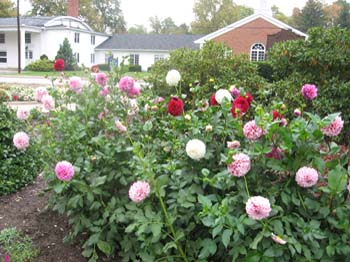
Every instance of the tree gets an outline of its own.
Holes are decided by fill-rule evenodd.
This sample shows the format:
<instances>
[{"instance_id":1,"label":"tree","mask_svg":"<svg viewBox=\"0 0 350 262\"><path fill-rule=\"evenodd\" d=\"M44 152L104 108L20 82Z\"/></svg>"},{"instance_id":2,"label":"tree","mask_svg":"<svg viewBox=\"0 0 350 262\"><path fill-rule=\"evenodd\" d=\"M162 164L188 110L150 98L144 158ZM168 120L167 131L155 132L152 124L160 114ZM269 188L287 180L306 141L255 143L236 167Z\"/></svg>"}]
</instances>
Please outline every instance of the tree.
<instances>
[{"instance_id":1,"label":"tree","mask_svg":"<svg viewBox=\"0 0 350 262\"><path fill-rule=\"evenodd\" d=\"M9 0L1 0L0 3L0 17L12 17L16 16L16 9L13 3Z\"/></svg>"},{"instance_id":2,"label":"tree","mask_svg":"<svg viewBox=\"0 0 350 262\"><path fill-rule=\"evenodd\" d=\"M60 47L55 58L55 59L59 59L60 58L64 60L65 64L65 70L72 70L76 69L77 65L76 59L75 58L70 44L67 38L65 38L62 45L60 45Z\"/></svg>"},{"instance_id":3,"label":"tree","mask_svg":"<svg viewBox=\"0 0 350 262\"><path fill-rule=\"evenodd\" d=\"M170 34L175 33L178 27L177 26L171 17L168 17L163 20L162 19L161 26L161 33L164 34Z\"/></svg>"},{"instance_id":4,"label":"tree","mask_svg":"<svg viewBox=\"0 0 350 262\"><path fill-rule=\"evenodd\" d=\"M309 28L316 27L323 27L325 24L325 15L323 11L323 8L322 3L317 0L308 0L306 4L302 10L297 20L297 28L306 33Z\"/></svg>"},{"instance_id":5,"label":"tree","mask_svg":"<svg viewBox=\"0 0 350 262\"><path fill-rule=\"evenodd\" d=\"M273 17L285 23L290 25L292 19L284 14L285 13L282 13L276 5L274 5L271 7L272 15Z\"/></svg>"},{"instance_id":6,"label":"tree","mask_svg":"<svg viewBox=\"0 0 350 262\"><path fill-rule=\"evenodd\" d=\"M350 26L350 15L349 11L350 7L350 4L348 3L344 0L338 0L336 4L340 7L339 13L335 23L342 28L349 28Z\"/></svg>"},{"instance_id":7,"label":"tree","mask_svg":"<svg viewBox=\"0 0 350 262\"><path fill-rule=\"evenodd\" d=\"M335 2L330 5L328 5L324 6L323 10L325 14L326 25L325 26L330 28L331 27L335 26L337 22L341 7L337 2Z\"/></svg>"},{"instance_id":8,"label":"tree","mask_svg":"<svg viewBox=\"0 0 350 262\"><path fill-rule=\"evenodd\" d=\"M79 16L82 20L86 22L95 30L101 32L107 32L118 33L126 31L126 24L122 12L120 8L120 0L79 0ZM32 6L31 15L52 16L59 16L67 14L67 0L54 0L50 1L36 0L31 0Z\"/></svg>"},{"instance_id":9,"label":"tree","mask_svg":"<svg viewBox=\"0 0 350 262\"><path fill-rule=\"evenodd\" d=\"M151 17L149 18L150 24L150 25L152 29L151 33L158 34L162 33L161 32L162 26L160 19L159 20L158 16L153 16L155 17Z\"/></svg>"},{"instance_id":10,"label":"tree","mask_svg":"<svg viewBox=\"0 0 350 262\"><path fill-rule=\"evenodd\" d=\"M129 34L147 34L147 30L145 26L141 25L134 25L134 26L129 28L128 31Z\"/></svg>"},{"instance_id":11,"label":"tree","mask_svg":"<svg viewBox=\"0 0 350 262\"><path fill-rule=\"evenodd\" d=\"M193 11L195 15L195 21L191 25L193 33L202 34L207 34L212 32L241 19L252 14L254 9L243 6L238 5L232 2L232 0L196 0L194 4Z\"/></svg>"}]
</instances>

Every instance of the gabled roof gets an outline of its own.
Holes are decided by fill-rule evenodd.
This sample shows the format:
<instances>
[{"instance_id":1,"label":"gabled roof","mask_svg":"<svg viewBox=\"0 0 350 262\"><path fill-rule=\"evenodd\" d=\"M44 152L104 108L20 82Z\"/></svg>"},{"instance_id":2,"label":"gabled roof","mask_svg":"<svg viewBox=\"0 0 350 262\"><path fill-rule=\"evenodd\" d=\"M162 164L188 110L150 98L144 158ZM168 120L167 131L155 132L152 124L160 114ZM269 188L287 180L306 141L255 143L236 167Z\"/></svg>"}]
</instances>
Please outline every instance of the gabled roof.
<instances>
[{"instance_id":1,"label":"gabled roof","mask_svg":"<svg viewBox=\"0 0 350 262\"><path fill-rule=\"evenodd\" d=\"M25 16L20 18L21 24L24 25L22 24L29 26L42 27L48 22L56 17L35 16L31 17L25 17ZM0 18L0 26L16 26L17 24L17 17L10 17L6 18Z\"/></svg>"},{"instance_id":2,"label":"gabled roof","mask_svg":"<svg viewBox=\"0 0 350 262\"><path fill-rule=\"evenodd\" d=\"M97 50L148 50L167 51L176 49L181 48L187 48L196 49L200 47L193 42L203 35L179 35L151 34L120 34L112 36L95 48Z\"/></svg>"},{"instance_id":3,"label":"gabled roof","mask_svg":"<svg viewBox=\"0 0 350 262\"><path fill-rule=\"evenodd\" d=\"M259 13L256 13L240 20L223 28L216 31L196 40L195 43L197 44L201 44L205 42L213 39L219 36L237 28L242 27L242 26L259 18L263 19L278 27L282 29L289 30L290 30L296 34L302 36L306 38L309 37L304 33L290 26L271 16Z\"/></svg>"}]
</instances>

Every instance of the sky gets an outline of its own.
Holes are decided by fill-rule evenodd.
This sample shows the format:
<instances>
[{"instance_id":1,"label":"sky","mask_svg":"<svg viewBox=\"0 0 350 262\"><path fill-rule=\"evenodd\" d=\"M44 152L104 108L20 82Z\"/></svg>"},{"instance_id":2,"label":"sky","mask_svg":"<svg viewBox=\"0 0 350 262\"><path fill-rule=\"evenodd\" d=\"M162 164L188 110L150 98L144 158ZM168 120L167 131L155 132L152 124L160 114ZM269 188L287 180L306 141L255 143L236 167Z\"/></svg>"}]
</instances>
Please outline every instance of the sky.
<instances>
[{"instance_id":1,"label":"sky","mask_svg":"<svg viewBox=\"0 0 350 262\"><path fill-rule=\"evenodd\" d=\"M192 11L195 0L120 0L121 4L121 8L128 27L138 24L142 24L147 28L149 28L149 18L153 16L158 16L161 20L167 17L171 17L177 25L184 23L188 24L195 19ZM273 5L277 5L282 12L289 16L291 15L294 7L303 8L307 0L266 0L268 10ZM245 5L259 10L261 0L234 0L235 4ZM24 13L30 9L29 0L20 0L21 13ZM334 0L320 0L330 5Z\"/></svg>"}]
</instances>

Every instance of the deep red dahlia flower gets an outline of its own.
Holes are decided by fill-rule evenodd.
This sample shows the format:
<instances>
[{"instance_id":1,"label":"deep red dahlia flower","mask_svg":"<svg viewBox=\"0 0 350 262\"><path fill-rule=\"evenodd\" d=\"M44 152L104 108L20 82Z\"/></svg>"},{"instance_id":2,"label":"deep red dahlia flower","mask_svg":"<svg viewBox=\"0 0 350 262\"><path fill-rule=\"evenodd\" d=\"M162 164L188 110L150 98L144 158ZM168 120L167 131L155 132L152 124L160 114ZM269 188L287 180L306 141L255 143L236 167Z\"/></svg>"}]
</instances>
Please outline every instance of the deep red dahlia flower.
<instances>
[{"instance_id":1,"label":"deep red dahlia flower","mask_svg":"<svg viewBox=\"0 0 350 262\"><path fill-rule=\"evenodd\" d=\"M63 71L64 69L65 64L63 59L56 59L56 61L54 63L54 70L57 71Z\"/></svg>"},{"instance_id":2,"label":"deep red dahlia flower","mask_svg":"<svg viewBox=\"0 0 350 262\"><path fill-rule=\"evenodd\" d=\"M180 98L176 97L172 97L169 102L168 105L168 113L174 116L180 116L182 113L184 108L184 104L182 100Z\"/></svg>"},{"instance_id":3,"label":"deep red dahlia flower","mask_svg":"<svg viewBox=\"0 0 350 262\"><path fill-rule=\"evenodd\" d=\"M246 98L248 103L249 103L250 106L251 104L253 100L253 99L252 95L248 92L246 92L245 97Z\"/></svg>"},{"instance_id":4,"label":"deep red dahlia flower","mask_svg":"<svg viewBox=\"0 0 350 262\"><path fill-rule=\"evenodd\" d=\"M212 95L210 99L210 105L214 106L218 105L218 103L215 98L215 93L213 94Z\"/></svg>"},{"instance_id":5,"label":"deep red dahlia flower","mask_svg":"<svg viewBox=\"0 0 350 262\"><path fill-rule=\"evenodd\" d=\"M272 111L273 121L277 119L281 119L282 117L282 116L278 111L274 110Z\"/></svg>"}]
</instances>

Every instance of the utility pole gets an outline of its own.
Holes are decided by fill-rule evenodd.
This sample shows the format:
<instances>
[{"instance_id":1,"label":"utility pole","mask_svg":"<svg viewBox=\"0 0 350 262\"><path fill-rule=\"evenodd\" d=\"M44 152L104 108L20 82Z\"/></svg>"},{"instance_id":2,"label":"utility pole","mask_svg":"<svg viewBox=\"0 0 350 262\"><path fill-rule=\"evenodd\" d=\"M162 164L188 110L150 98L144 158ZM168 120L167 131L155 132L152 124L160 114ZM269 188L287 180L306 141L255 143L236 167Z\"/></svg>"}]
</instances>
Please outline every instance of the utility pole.
<instances>
[{"instance_id":1,"label":"utility pole","mask_svg":"<svg viewBox=\"0 0 350 262\"><path fill-rule=\"evenodd\" d=\"M21 73L21 36L20 23L20 19L19 4L19 0L17 0L17 28L18 44L18 73Z\"/></svg>"}]
</instances>

